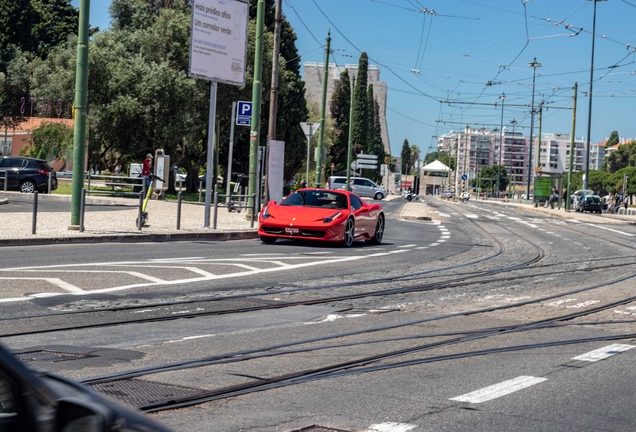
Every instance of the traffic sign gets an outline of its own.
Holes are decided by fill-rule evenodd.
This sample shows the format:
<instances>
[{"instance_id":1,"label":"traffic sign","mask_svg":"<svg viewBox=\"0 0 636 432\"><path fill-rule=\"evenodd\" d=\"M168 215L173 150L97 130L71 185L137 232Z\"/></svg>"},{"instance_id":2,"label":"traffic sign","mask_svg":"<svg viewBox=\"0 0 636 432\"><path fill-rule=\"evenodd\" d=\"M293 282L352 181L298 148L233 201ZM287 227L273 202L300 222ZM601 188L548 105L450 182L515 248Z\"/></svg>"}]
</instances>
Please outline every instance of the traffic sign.
<instances>
[{"instance_id":1,"label":"traffic sign","mask_svg":"<svg viewBox=\"0 0 636 432\"><path fill-rule=\"evenodd\" d=\"M468 176L465 174L462 174L461 178L464 182L465 181L468 179Z\"/></svg>"},{"instance_id":2,"label":"traffic sign","mask_svg":"<svg viewBox=\"0 0 636 432\"><path fill-rule=\"evenodd\" d=\"M351 163L351 168L355 170L356 169L377 169L377 165L364 163L364 161L355 161Z\"/></svg>"},{"instance_id":3,"label":"traffic sign","mask_svg":"<svg viewBox=\"0 0 636 432\"><path fill-rule=\"evenodd\" d=\"M240 125L249 126L251 125L252 113L252 102L242 101L238 102L237 110L236 125Z\"/></svg>"},{"instance_id":4,"label":"traffic sign","mask_svg":"<svg viewBox=\"0 0 636 432\"><path fill-rule=\"evenodd\" d=\"M377 155L367 154L359 154L355 156L358 158L356 159L366 159L370 161L368 162L373 162L370 160L374 160L377 161L378 157Z\"/></svg>"},{"instance_id":5,"label":"traffic sign","mask_svg":"<svg viewBox=\"0 0 636 432\"><path fill-rule=\"evenodd\" d=\"M320 123L302 122L300 124L306 137L310 139L319 129L320 127Z\"/></svg>"}]
</instances>

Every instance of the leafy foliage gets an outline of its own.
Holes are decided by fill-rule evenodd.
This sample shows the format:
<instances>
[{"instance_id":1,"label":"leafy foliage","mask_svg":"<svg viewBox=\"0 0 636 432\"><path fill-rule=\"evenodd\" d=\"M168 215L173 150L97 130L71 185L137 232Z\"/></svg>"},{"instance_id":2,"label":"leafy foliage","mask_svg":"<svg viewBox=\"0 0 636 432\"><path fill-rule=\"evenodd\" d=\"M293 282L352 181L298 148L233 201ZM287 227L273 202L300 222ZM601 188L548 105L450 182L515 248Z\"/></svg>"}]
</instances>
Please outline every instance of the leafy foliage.
<instances>
[{"instance_id":1,"label":"leafy foliage","mask_svg":"<svg viewBox=\"0 0 636 432\"><path fill-rule=\"evenodd\" d=\"M368 136L367 130L368 128L367 124L368 118L367 112L368 108L367 97L368 73L368 57L365 51L360 55L354 92L353 125L352 141L353 149L353 154L358 154L365 149Z\"/></svg>"},{"instance_id":2,"label":"leafy foliage","mask_svg":"<svg viewBox=\"0 0 636 432\"><path fill-rule=\"evenodd\" d=\"M409 143L408 139L405 139L402 146L401 155L401 165L400 169L402 174L408 174L411 166L411 147Z\"/></svg>"},{"instance_id":3,"label":"leafy foliage","mask_svg":"<svg viewBox=\"0 0 636 432\"><path fill-rule=\"evenodd\" d=\"M335 82L335 86L330 103L330 109L334 122L334 141L329 154L331 162L335 164L334 173L342 173L346 174L347 168L347 155L349 135L349 122L351 99L351 84L348 70L346 68L340 75L340 79Z\"/></svg>"},{"instance_id":4,"label":"leafy foliage","mask_svg":"<svg viewBox=\"0 0 636 432\"><path fill-rule=\"evenodd\" d=\"M501 166L494 164L493 166L481 168L477 179L472 181L473 186L478 186L481 190L494 192L497 188L498 183L497 178L499 178L499 191L505 191L510 181L507 175L505 166Z\"/></svg>"},{"instance_id":5,"label":"leafy foliage","mask_svg":"<svg viewBox=\"0 0 636 432\"><path fill-rule=\"evenodd\" d=\"M610 173L614 173L622 169L630 166L632 167L636 166L636 142L633 142L621 145L607 156L605 158L603 169Z\"/></svg>"},{"instance_id":6,"label":"leafy foliage","mask_svg":"<svg viewBox=\"0 0 636 432\"><path fill-rule=\"evenodd\" d=\"M25 147L20 151L22 155L43 159L52 162L56 159L62 160L64 164L61 170L63 170L66 163L72 156L73 144L73 129L63 124L55 123L43 123L41 126L34 130L32 136L33 144Z\"/></svg>"}]
</instances>

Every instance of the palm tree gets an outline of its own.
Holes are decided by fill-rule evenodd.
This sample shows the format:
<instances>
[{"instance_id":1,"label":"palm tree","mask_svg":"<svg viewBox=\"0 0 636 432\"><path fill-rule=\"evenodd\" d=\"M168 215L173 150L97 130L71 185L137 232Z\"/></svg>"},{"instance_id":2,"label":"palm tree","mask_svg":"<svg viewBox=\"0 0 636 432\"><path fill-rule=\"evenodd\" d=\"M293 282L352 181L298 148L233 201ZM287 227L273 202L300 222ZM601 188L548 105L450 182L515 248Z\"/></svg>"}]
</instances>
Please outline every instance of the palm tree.
<instances>
[{"instance_id":1,"label":"palm tree","mask_svg":"<svg viewBox=\"0 0 636 432\"><path fill-rule=\"evenodd\" d=\"M418 146L414 144L410 146L410 152L411 154L410 159L413 170L415 169L415 164L419 159L420 150Z\"/></svg>"}]
</instances>

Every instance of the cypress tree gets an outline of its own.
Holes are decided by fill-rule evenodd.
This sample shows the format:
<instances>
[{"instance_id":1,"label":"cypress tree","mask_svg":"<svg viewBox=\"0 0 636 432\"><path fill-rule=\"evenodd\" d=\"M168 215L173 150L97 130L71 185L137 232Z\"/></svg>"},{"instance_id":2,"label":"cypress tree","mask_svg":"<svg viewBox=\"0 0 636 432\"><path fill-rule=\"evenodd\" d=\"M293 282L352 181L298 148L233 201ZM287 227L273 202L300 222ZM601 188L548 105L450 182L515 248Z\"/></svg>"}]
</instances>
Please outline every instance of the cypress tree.
<instances>
[{"instance_id":1,"label":"cypress tree","mask_svg":"<svg viewBox=\"0 0 636 432\"><path fill-rule=\"evenodd\" d=\"M368 73L368 57L365 51L360 56L354 93L353 122L353 153L358 154L366 147L367 133L367 95Z\"/></svg>"},{"instance_id":2,"label":"cypress tree","mask_svg":"<svg viewBox=\"0 0 636 432\"><path fill-rule=\"evenodd\" d=\"M346 68L340 75L340 79L335 82L335 88L330 103L330 108L332 116L334 120L334 141L329 153L331 162L335 164L334 172L346 171L347 155L348 145L351 85L349 74Z\"/></svg>"},{"instance_id":3,"label":"cypress tree","mask_svg":"<svg viewBox=\"0 0 636 432\"><path fill-rule=\"evenodd\" d=\"M401 159L402 159L401 163L400 172L403 174L409 174L409 170L411 163L411 148L409 144L408 139L405 139L402 147L401 154Z\"/></svg>"}]
</instances>

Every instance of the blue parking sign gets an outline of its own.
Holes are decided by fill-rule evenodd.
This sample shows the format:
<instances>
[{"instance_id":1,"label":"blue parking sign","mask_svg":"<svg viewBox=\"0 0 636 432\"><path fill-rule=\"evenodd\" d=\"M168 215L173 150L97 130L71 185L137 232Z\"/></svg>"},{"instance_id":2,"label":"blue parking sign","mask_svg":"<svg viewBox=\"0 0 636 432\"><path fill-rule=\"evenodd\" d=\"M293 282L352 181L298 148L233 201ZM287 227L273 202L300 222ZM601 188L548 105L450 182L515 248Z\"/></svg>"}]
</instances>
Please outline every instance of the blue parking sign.
<instances>
[{"instance_id":1,"label":"blue parking sign","mask_svg":"<svg viewBox=\"0 0 636 432\"><path fill-rule=\"evenodd\" d=\"M239 101L237 108L236 125L242 125L249 126L251 125L252 109L252 102L243 101Z\"/></svg>"},{"instance_id":2,"label":"blue parking sign","mask_svg":"<svg viewBox=\"0 0 636 432\"><path fill-rule=\"evenodd\" d=\"M464 182L465 181L468 179L468 176L465 174L462 174L461 178Z\"/></svg>"}]
</instances>

